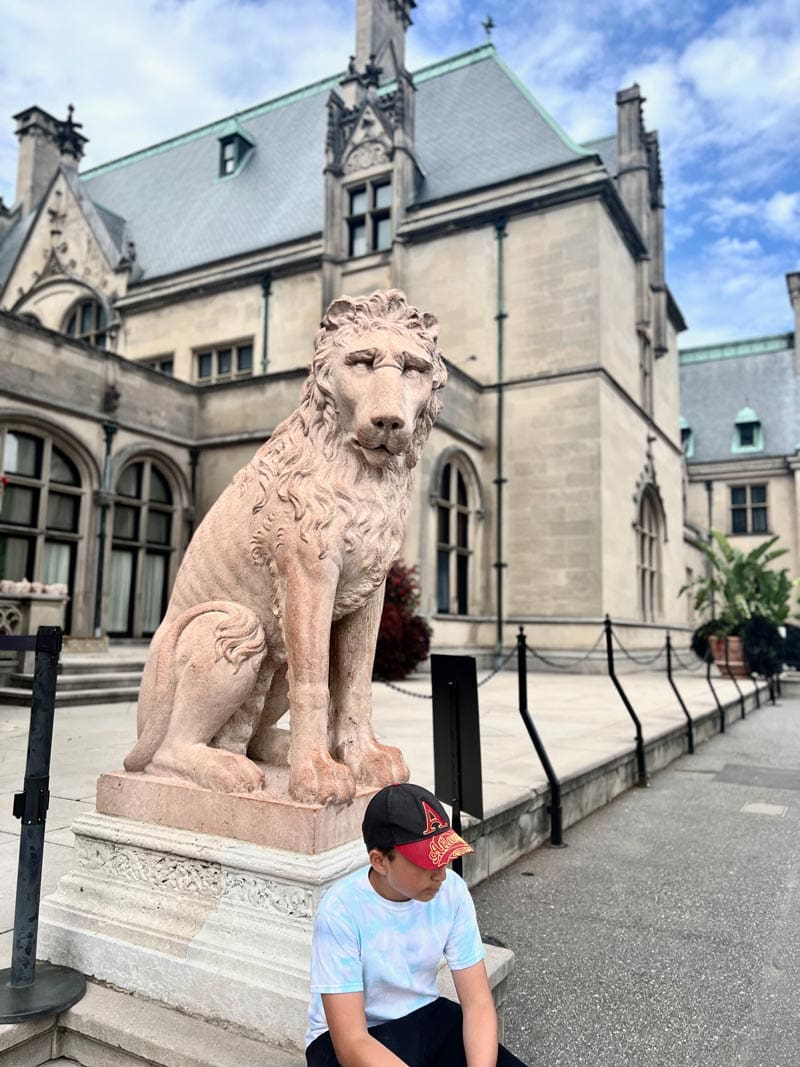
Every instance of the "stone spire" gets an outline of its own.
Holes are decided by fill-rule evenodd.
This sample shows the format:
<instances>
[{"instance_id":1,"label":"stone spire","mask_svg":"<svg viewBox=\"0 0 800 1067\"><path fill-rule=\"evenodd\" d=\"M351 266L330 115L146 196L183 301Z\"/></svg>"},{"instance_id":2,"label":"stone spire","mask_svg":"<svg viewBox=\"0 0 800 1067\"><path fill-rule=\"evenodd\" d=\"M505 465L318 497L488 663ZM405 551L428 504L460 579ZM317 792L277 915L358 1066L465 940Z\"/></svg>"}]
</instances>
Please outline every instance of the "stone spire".
<instances>
[{"instance_id":1,"label":"stone spire","mask_svg":"<svg viewBox=\"0 0 800 1067\"><path fill-rule=\"evenodd\" d=\"M377 78L381 83L392 80L403 70L405 63L405 32L411 24L411 12L416 5L415 0L357 0L355 68L360 72L380 67Z\"/></svg>"}]
</instances>

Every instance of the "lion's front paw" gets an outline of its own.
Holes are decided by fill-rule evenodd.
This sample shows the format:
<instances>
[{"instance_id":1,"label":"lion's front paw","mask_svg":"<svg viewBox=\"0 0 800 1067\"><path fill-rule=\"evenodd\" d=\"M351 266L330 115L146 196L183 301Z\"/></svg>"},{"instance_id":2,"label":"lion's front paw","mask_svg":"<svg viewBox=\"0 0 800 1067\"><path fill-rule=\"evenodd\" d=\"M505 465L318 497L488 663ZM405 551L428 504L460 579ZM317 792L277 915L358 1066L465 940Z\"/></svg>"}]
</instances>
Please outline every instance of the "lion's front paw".
<instances>
[{"instance_id":1,"label":"lion's front paw","mask_svg":"<svg viewBox=\"0 0 800 1067\"><path fill-rule=\"evenodd\" d=\"M163 748L156 753L152 762L147 766L146 771L152 774L187 779L202 787L226 794L260 791L264 784L264 776L261 770L247 757L223 749L211 748L201 744L193 744L171 749Z\"/></svg>"},{"instance_id":2,"label":"lion's front paw","mask_svg":"<svg viewBox=\"0 0 800 1067\"><path fill-rule=\"evenodd\" d=\"M382 744L373 738L365 742L344 743L336 747L336 754L351 770L357 782L362 785L379 788L392 783L408 781L409 770L400 750L396 747Z\"/></svg>"},{"instance_id":3,"label":"lion's front paw","mask_svg":"<svg viewBox=\"0 0 800 1067\"><path fill-rule=\"evenodd\" d=\"M353 774L347 766L336 761L327 753L319 752L291 760L289 780L289 794L297 802L314 804L349 803L355 795L356 786Z\"/></svg>"}]
</instances>

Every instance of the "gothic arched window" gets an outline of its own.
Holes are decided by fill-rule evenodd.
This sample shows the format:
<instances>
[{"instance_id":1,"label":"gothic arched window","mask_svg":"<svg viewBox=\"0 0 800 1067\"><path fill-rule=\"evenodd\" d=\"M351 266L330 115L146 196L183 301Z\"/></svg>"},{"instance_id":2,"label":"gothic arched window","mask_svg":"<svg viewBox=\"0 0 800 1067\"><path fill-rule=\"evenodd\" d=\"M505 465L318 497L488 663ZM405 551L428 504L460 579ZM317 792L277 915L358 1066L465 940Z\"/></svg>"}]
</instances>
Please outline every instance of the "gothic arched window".
<instances>
[{"instance_id":1,"label":"gothic arched window","mask_svg":"<svg viewBox=\"0 0 800 1067\"><path fill-rule=\"evenodd\" d=\"M0 433L4 482L0 507L0 578L18 581L24 579L50 584L65 584L74 598L74 580L77 554L80 543L80 524L84 493L79 469L73 460L47 433L26 431L8 428Z\"/></svg>"},{"instance_id":2,"label":"gothic arched window","mask_svg":"<svg viewBox=\"0 0 800 1067\"><path fill-rule=\"evenodd\" d=\"M656 493L649 485L644 491L640 503L638 521L635 527L637 538L637 579L639 595L639 610L642 621L655 622L661 611L661 535L662 531L660 502Z\"/></svg>"},{"instance_id":3,"label":"gothic arched window","mask_svg":"<svg viewBox=\"0 0 800 1067\"><path fill-rule=\"evenodd\" d=\"M474 551L474 536L473 523L474 505L470 500L470 479L466 465L456 455L442 467L437 486L435 499L437 518L436 606L439 614L468 615L471 595L470 584L470 558Z\"/></svg>"},{"instance_id":4,"label":"gothic arched window","mask_svg":"<svg viewBox=\"0 0 800 1067\"><path fill-rule=\"evenodd\" d=\"M74 305L65 319L64 332L69 336L79 340L83 340L96 347L106 348L108 319L106 311L99 301L92 299L82 299Z\"/></svg>"}]
</instances>

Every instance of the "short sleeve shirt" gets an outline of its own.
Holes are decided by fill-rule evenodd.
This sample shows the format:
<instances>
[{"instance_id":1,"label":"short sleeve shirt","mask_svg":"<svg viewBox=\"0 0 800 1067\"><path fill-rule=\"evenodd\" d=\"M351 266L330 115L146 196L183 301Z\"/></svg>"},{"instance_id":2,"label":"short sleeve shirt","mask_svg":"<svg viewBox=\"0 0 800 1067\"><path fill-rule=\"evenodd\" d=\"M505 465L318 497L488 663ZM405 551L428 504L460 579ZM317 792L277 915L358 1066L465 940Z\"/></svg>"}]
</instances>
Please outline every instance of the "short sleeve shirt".
<instances>
[{"instance_id":1,"label":"short sleeve shirt","mask_svg":"<svg viewBox=\"0 0 800 1067\"><path fill-rule=\"evenodd\" d=\"M306 1046L328 1029L321 1000L322 993L363 992L367 1027L407 1015L437 998L436 977L442 956L451 970L465 969L482 960L484 953L471 897L463 880L451 870L433 900L396 902L385 899L372 886L368 878L369 866L351 873L331 887L322 899L314 923L311 960L311 998Z\"/></svg>"}]
</instances>

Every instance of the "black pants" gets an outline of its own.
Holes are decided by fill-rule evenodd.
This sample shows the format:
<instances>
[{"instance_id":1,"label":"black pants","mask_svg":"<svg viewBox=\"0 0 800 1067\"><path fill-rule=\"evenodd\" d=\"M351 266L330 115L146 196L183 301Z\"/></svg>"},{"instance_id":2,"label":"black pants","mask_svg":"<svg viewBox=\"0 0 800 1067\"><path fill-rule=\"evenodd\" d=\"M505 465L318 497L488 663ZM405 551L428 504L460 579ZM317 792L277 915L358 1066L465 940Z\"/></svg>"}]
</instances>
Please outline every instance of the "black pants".
<instances>
[{"instance_id":1,"label":"black pants","mask_svg":"<svg viewBox=\"0 0 800 1067\"><path fill-rule=\"evenodd\" d=\"M459 1005L447 999L441 998L403 1017L369 1028L370 1035L393 1052L409 1067L466 1067L462 1033L462 1013ZM306 1050L307 1067L339 1067L330 1036L327 1031L312 1042ZM500 1045L498 1049L497 1067L526 1067L520 1060Z\"/></svg>"}]
</instances>

